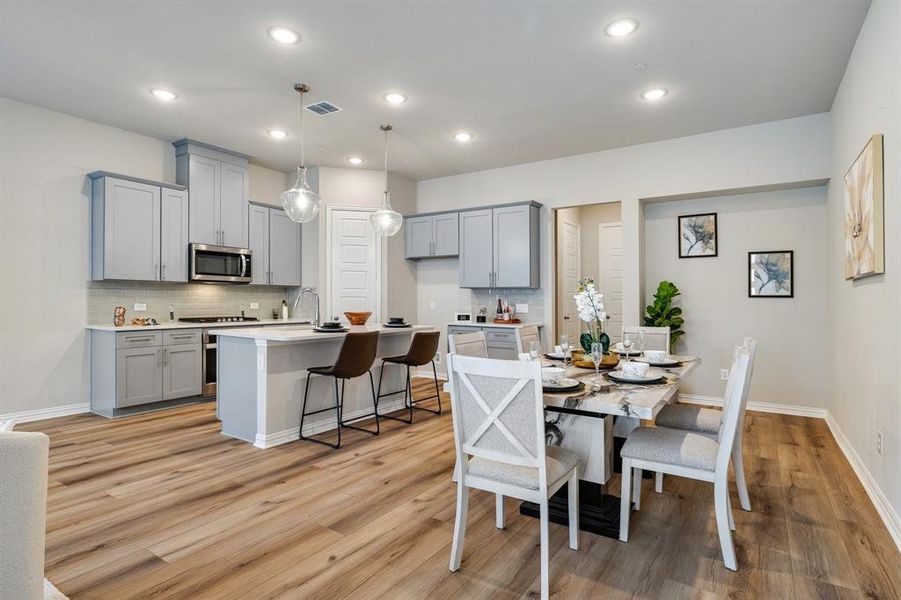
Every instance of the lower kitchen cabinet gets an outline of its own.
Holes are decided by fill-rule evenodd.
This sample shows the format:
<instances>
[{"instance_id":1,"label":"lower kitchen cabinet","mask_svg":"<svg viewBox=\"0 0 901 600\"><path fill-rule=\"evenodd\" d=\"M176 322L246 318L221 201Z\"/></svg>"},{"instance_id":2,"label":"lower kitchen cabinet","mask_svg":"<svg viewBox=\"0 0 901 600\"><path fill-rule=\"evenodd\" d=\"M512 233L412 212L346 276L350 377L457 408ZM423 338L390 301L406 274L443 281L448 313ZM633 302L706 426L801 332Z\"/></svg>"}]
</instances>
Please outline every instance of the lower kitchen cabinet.
<instances>
[{"instance_id":1,"label":"lower kitchen cabinet","mask_svg":"<svg viewBox=\"0 0 901 600\"><path fill-rule=\"evenodd\" d=\"M507 326L493 326L489 324L483 325L449 325L448 330L448 335L473 333L481 331L485 334L488 354L488 358L510 360L518 360L518 354L516 348L516 338L515 327Z\"/></svg>"},{"instance_id":2,"label":"lower kitchen cabinet","mask_svg":"<svg viewBox=\"0 0 901 600\"><path fill-rule=\"evenodd\" d=\"M200 343L169 346L162 348L162 399L167 400L200 395L202 390L202 349Z\"/></svg>"},{"instance_id":3,"label":"lower kitchen cabinet","mask_svg":"<svg viewBox=\"0 0 901 600\"><path fill-rule=\"evenodd\" d=\"M116 387L115 408L121 408L155 402L162 400L162 383L163 379L161 354L162 350L159 346L146 348L128 348L118 349L115 368Z\"/></svg>"}]
</instances>

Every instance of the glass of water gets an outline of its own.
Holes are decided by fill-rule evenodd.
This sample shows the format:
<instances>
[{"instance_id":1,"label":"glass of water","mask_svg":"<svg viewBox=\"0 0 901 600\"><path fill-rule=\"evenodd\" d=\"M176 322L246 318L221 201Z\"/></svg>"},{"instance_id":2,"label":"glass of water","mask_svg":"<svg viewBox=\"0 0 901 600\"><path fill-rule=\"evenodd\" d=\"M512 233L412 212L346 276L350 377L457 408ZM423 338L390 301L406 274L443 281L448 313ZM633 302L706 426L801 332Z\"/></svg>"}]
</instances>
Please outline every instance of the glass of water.
<instances>
[{"instance_id":1,"label":"glass of water","mask_svg":"<svg viewBox=\"0 0 901 600\"><path fill-rule=\"evenodd\" d=\"M570 352L569 340L568 336L564 335L560 335L560 346L563 357L564 366L566 366L570 357L569 350Z\"/></svg>"},{"instance_id":2,"label":"glass of water","mask_svg":"<svg viewBox=\"0 0 901 600\"><path fill-rule=\"evenodd\" d=\"M530 341L529 346L529 354L532 361L538 360L539 356L540 345L538 341Z\"/></svg>"},{"instance_id":3,"label":"glass of water","mask_svg":"<svg viewBox=\"0 0 901 600\"><path fill-rule=\"evenodd\" d=\"M633 343L631 338L631 334L625 333L623 335L622 346L625 352L624 353L623 358L627 363L629 360L629 356Z\"/></svg>"},{"instance_id":4,"label":"glass of water","mask_svg":"<svg viewBox=\"0 0 901 600\"><path fill-rule=\"evenodd\" d=\"M595 367L596 377L596 384L600 385L599 367L603 359L603 345L600 343L591 343L591 355L592 361Z\"/></svg>"}]
</instances>

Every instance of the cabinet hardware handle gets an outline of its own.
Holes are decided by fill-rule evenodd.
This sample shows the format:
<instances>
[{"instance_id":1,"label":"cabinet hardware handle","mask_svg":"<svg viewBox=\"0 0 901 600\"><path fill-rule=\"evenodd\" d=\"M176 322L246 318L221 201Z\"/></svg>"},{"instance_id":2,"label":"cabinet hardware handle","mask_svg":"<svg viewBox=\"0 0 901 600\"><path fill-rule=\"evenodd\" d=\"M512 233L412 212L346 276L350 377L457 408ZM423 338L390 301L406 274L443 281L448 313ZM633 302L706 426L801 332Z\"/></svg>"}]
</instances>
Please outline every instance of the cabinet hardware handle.
<instances>
[{"instance_id":1,"label":"cabinet hardware handle","mask_svg":"<svg viewBox=\"0 0 901 600\"><path fill-rule=\"evenodd\" d=\"M155 279L159 279L160 273L159 266L158 264L154 264L153 270L154 276Z\"/></svg>"},{"instance_id":2,"label":"cabinet hardware handle","mask_svg":"<svg viewBox=\"0 0 901 600\"><path fill-rule=\"evenodd\" d=\"M157 366L161 366L162 360L162 351L158 349L156 352L157 358Z\"/></svg>"},{"instance_id":3,"label":"cabinet hardware handle","mask_svg":"<svg viewBox=\"0 0 901 600\"><path fill-rule=\"evenodd\" d=\"M161 268L161 280L165 280L165 269L166 265L162 263Z\"/></svg>"},{"instance_id":4,"label":"cabinet hardware handle","mask_svg":"<svg viewBox=\"0 0 901 600\"><path fill-rule=\"evenodd\" d=\"M131 342L140 341L150 341L154 338L150 337L127 337L126 339Z\"/></svg>"},{"instance_id":5,"label":"cabinet hardware handle","mask_svg":"<svg viewBox=\"0 0 901 600\"><path fill-rule=\"evenodd\" d=\"M167 366L168 364L168 349L164 349L163 352L163 366Z\"/></svg>"}]
</instances>

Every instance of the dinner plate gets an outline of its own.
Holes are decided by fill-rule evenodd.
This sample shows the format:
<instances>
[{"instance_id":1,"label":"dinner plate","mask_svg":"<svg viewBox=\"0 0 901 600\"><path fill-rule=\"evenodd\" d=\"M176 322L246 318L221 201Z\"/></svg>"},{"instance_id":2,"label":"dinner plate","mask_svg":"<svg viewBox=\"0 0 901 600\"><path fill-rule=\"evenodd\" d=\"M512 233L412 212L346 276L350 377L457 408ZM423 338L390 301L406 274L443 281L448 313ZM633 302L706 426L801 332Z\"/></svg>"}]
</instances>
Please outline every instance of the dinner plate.
<instances>
[{"instance_id":1,"label":"dinner plate","mask_svg":"<svg viewBox=\"0 0 901 600\"><path fill-rule=\"evenodd\" d=\"M664 367L662 368L679 366L682 364L680 361L670 358L665 359L662 361L657 361L655 362L646 357L640 357L635 359L635 362L643 362L655 367Z\"/></svg>"},{"instance_id":2,"label":"dinner plate","mask_svg":"<svg viewBox=\"0 0 901 600\"><path fill-rule=\"evenodd\" d=\"M328 328L314 327L313 330L317 332L328 333L333 333L348 332L349 328L344 327L340 328Z\"/></svg>"},{"instance_id":3,"label":"dinner plate","mask_svg":"<svg viewBox=\"0 0 901 600\"><path fill-rule=\"evenodd\" d=\"M383 326L391 328L405 328L413 326L411 325L413 324L407 323L397 324L387 323L383 323Z\"/></svg>"},{"instance_id":4,"label":"dinner plate","mask_svg":"<svg viewBox=\"0 0 901 600\"><path fill-rule=\"evenodd\" d=\"M635 350L630 350L627 352L623 349L615 346L610 348L610 351L622 356L636 357L642 355L642 352Z\"/></svg>"},{"instance_id":5,"label":"dinner plate","mask_svg":"<svg viewBox=\"0 0 901 600\"><path fill-rule=\"evenodd\" d=\"M608 378L614 381L624 383L632 383L643 384L658 383L664 379L660 373L654 374L650 373L643 375L626 374L621 371L612 371L605 374Z\"/></svg>"},{"instance_id":6,"label":"dinner plate","mask_svg":"<svg viewBox=\"0 0 901 600\"><path fill-rule=\"evenodd\" d=\"M576 379L566 378L562 378L555 382L543 382L543 387L544 391L553 392L560 392L573 391L581 388L584 384Z\"/></svg>"}]
</instances>

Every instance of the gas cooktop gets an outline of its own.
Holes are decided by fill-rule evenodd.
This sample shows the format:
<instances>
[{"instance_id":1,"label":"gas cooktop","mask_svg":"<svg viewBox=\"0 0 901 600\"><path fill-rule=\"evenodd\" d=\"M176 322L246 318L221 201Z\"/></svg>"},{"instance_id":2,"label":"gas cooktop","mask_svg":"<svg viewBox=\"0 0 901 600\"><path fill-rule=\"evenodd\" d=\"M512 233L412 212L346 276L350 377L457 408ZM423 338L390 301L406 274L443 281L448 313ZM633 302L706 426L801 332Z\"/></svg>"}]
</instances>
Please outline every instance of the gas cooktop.
<instances>
[{"instance_id":1,"label":"gas cooktop","mask_svg":"<svg viewBox=\"0 0 901 600\"><path fill-rule=\"evenodd\" d=\"M229 316L204 316L202 317L193 317L179 318L179 321L183 322L198 323L213 323L236 322L252 322L260 320L255 317Z\"/></svg>"}]
</instances>

